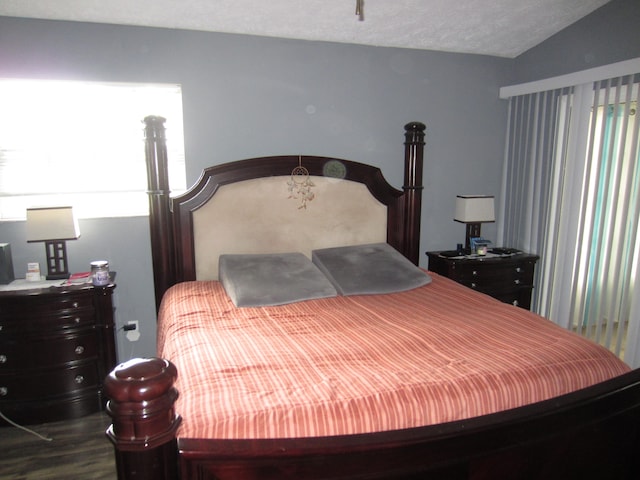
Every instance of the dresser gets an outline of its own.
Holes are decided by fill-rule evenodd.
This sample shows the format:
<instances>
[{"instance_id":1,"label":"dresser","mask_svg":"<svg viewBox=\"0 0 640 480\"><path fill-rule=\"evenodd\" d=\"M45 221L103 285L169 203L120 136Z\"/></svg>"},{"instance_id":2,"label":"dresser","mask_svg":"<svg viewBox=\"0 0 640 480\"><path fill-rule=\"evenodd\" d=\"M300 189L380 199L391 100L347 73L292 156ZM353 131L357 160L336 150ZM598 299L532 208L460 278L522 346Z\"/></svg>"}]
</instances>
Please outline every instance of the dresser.
<instances>
[{"instance_id":1,"label":"dresser","mask_svg":"<svg viewBox=\"0 0 640 480\"><path fill-rule=\"evenodd\" d=\"M18 290L0 290L0 412L16 423L31 424L74 418L101 410L105 403L102 393L102 381L116 365L113 304L112 299L115 283L100 288L89 284L24 289L24 282ZM0 426L7 423L0 417Z\"/></svg>"},{"instance_id":2,"label":"dresser","mask_svg":"<svg viewBox=\"0 0 640 480\"><path fill-rule=\"evenodd\" d=\"M444 256L439 252L426 252L429 259L428 269L436 273L447 277L470 288L489 295L501 301L515 305L526 309L530 309L536 261L537 263L539 256L524 253L509 255L499 255L448 257Z\"/></svg>"}]
</instances>

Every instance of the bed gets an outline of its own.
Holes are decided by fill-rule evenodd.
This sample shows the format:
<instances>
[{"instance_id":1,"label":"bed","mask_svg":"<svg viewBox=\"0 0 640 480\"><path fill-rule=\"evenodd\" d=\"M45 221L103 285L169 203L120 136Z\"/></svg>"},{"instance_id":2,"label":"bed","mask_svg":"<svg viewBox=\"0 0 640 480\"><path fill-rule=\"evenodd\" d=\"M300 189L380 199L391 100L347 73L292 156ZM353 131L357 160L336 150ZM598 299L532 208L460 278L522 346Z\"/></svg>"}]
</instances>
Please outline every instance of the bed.
<instances>
[{"instance_id":1,"label":"bed","mask_svg":"<svg viewBox=\"0 0 640 480\"><path fill-rule=\"evenodd\" d=\"M106 378L107 411L114 421L106 433L114 445L119 479L181 479L490 478L637 478L640 473L640 372L629 368L609 352L525 310L498 301L418 267L424 135L425 127L416 121L405 126L404 183L401 191L388 184L377 167L341 159L300 155L257 158L209 167L186 194L170 197L163 118L150 117L145 120L150 204L150 226L158 320L158 358L133 359L120 365Z\"/></svg>"}]
</instances>

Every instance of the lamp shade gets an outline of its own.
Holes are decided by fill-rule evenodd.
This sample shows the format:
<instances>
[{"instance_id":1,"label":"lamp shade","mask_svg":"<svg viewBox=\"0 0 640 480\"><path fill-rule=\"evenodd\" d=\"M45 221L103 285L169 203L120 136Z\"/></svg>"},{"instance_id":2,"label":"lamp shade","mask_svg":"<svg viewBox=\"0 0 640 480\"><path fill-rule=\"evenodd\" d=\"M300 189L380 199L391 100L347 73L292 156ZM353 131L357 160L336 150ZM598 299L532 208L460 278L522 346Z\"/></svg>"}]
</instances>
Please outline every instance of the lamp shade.
<instances>
[{"instance_id":1,"label":"lamp shade","mask_svg":"<svg viewBox=\"0 0 640 480\"><path fill-rule=\"evenodd\" d=\"M463 223L483 223L495 221L494 202L494 196L486 195L457 195L456 200L454 220Z\"/></svg>"},{"instance_id":2,"label":"lamp shade","mask_svg":"<svg viewBox=\"0 0 640 480\"><path fill-rule=\"evenodd\" d=\"M35 242L55 240L72 240L80 237L80 232L77 220L73 213L72 207L68 206L62 207L54 207L32 208L27 208L27 220L26 224L27 238L27 242Z\"/></svg>"}]
</instances>

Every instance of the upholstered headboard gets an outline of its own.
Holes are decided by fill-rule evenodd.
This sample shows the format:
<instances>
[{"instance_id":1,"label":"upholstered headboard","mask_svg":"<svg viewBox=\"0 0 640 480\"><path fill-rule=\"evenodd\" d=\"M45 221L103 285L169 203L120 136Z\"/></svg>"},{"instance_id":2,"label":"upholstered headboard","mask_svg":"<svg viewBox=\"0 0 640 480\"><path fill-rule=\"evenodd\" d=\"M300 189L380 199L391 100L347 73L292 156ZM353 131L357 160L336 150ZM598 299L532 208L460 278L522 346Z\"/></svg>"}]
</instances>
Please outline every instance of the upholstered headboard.
<instances>
[{"instance_id":1,"label":"upholstered headboard","mask_svg":"<svg viewBox=\"0 0 640 480\"><path fill-rule=\"evenodd\" d=\"M167 163L163 117L146 117L146 152L149 189L151 241L157 307L167 288L176 283L188 280L216 279L218 256L223 253L275 253L297 251L309 255L312 249L366 243L387 242L417 265L419 256L420 222L424 134L425 126L419 122L405 125L404 185L402 190L395 189L384 178L379 168L353 161L317 156L276 156L256 158L223 164L205 169L197 183L183 195L171 199L167 171Z\"/></svg>"},{"instance_id":2,"label":"upholstered headboard","mask_svg":"<svg viewBox=\"0 0 640 480\"><path fill-rule=\"evenodd\" d=\"M304 203L304 199L297 195L290 195L288 188L290 177L277 176L242 181L221 186L213 197L200 208L192 212L194 235L194 250L197 280L218 279L218 256L225 253L272 253L301 252L310 258L313 249L335 246L386 242L387 224L387 207L372 196L362 183L324 177L309 177L309 191L313 199Z\"/></svg>"}]
</instances>

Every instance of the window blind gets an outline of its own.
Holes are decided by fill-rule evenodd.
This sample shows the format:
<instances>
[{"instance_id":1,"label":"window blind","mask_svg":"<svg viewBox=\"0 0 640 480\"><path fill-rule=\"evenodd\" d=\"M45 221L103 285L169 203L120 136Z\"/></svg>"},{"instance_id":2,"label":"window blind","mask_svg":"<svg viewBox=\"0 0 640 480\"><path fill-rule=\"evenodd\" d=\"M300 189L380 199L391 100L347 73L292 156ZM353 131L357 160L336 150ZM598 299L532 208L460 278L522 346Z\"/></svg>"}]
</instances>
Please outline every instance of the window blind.
<instances>
[{"instance_id":1,"label":"window blind","mask_svg":"<svg viewBox=\"0 0 640 480\"><path fill-rule=\"evenodd\" d=\"M0 79L0 207L0 219L24 219L27 206L72 205L80 218L93 217L147 215L148 207L144 151L143 118L149 115L160 115L167 118L167 142L172 187L178 192L185 189L186 179L184 160L181 87L177 85L108 83L40 80Z\"/></svg>"},{"instance_id":2,"label":"window blind","mask_svg":"<svg viewBox=\"0 0 640 480\"><path fill-rule=\"evenodd\" d=\"M509 120L503 182L502 224L498 233L502 243L536 252L541 256L533 302L534 310L551 320L605 345L633 366L640 366L640 303L635 299L640 289L637 267L640 256L640 236L638 232L640 213L640 193L639 116L637 112L637 99L640 89L640 73L548 91L515 96L509 99Z\"/></svg>"}]
</instances>

